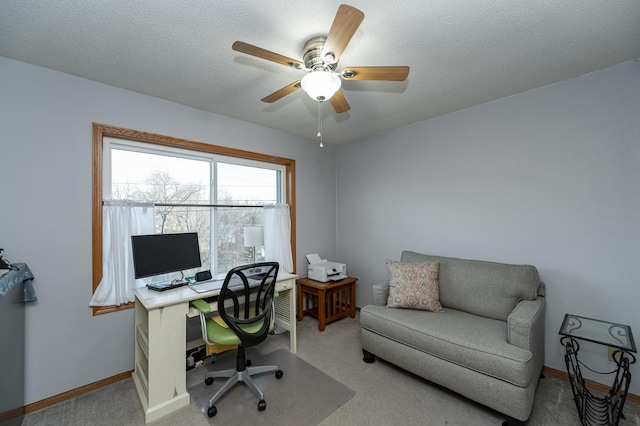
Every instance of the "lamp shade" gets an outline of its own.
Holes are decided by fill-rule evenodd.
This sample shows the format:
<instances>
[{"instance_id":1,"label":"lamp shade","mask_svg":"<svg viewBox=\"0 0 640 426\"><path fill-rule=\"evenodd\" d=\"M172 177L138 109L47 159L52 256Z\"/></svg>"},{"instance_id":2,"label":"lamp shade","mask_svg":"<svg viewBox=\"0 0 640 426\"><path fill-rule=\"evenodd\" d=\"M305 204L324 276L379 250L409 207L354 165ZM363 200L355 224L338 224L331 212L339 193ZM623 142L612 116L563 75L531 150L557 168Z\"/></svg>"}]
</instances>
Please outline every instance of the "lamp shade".
<instances>
[{"instance_id":1,"label":"lamp shade","mask_svg":"<svg viewBox=\"0 0 640 426\"><path fill-rule=\"evenodd\" d=\"M302 89L314 100L327 100L332 97L335 92L340 89L341 81L337 75L328 71L314 71L307 74L302 78L301 83Z\"/></svg>"},{"instance_id":2,"label":"lamp shade","mask_svg":"<svg viewBox=\"0 0 640 426\"><path fill-rule=\"evenodd\" d=\"M244 247L258 247L264 245L264 232L262 226L252 226L248 227L244 227Z\"/></svg>"}]
</instances>

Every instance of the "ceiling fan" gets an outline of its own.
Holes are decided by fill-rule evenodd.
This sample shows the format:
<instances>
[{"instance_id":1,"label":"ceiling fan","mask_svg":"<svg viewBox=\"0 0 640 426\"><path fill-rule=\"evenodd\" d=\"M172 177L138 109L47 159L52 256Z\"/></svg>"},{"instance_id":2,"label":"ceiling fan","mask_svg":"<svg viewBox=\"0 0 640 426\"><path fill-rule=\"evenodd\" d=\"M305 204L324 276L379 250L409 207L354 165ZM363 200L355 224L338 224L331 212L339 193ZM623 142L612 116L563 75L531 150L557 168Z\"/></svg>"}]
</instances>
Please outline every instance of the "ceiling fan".
<instances>
[{"instance_id":1,"label":"ceiling fan","mask_svg":"<svg viewBox=\"0 0 640 426\"><path fill-rule=\"evenodd\" d=\"M239 41L234 42L232 46L233 50L261 58L296 69L307 71L305 76L263 98L263 102L272 103L277 101L301 88L314 100L321 102L329 100L336 113L344 113L351 108L340 89L341 79L354 80L405 81L409 72L409 66L379 66L347 67L339 72L335 70L340 57L364 18L364 13L354 7L344 4L339 6L336 16L327 36L320 36L311 38L305 43L303 51L303 62Z\"/></svg>"}]
</instances>

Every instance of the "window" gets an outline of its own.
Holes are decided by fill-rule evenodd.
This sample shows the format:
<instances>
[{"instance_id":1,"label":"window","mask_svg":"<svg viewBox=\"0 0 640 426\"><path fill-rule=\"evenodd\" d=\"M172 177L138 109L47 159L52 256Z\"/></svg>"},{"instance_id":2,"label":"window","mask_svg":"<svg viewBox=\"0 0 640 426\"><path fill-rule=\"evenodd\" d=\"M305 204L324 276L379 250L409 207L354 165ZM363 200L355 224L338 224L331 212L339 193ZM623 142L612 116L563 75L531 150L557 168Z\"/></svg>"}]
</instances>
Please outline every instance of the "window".
<instances>
[{"instance_id":1,"label":"window","mask_svg":"<svg viewBox=\"0 0 640 426\"><path fill-rule=\"evenodd\" d=\"M263 205L283 202L290 205L292 229L292 249L295 254L295 187L295 161L287 159L113 127L94 124L93 231L93 288L94 292L102 277L102 200L117 199L155 202L155 229L156 233L198 232L202 259L202 269L210 269L214 275L224 276L228 270L237 265L253 261L254 249L244 247L243 227L263 224ZM121 307L94 307L94 314L118 311ZM259 250L254 254L259 261L265 254Z\"/></svg>"},{"instance_id":2,"label":"window","mask_svg":"<svg viewBox=\"0 0 640 426\"><path fill-rule=\"evenodd\" d=\"M214 276L221 278L233 267L253 261L255 248L248 248L243 245L243 231L246 226L263 226L263 212L262 205L282 202L284 167L280 165L205 153L193 153L187 150L155 146L148 144L109 137L104 139L103 193L104 199L121 200L130 200L155 203L155 232L160 234L191 232L198 232L202 262L202 268L211 270ZM256 260L264 260L264 252L256 251ZM195 275L195 271L185 271L185 275Z\"/></svg>"}]
</instances>

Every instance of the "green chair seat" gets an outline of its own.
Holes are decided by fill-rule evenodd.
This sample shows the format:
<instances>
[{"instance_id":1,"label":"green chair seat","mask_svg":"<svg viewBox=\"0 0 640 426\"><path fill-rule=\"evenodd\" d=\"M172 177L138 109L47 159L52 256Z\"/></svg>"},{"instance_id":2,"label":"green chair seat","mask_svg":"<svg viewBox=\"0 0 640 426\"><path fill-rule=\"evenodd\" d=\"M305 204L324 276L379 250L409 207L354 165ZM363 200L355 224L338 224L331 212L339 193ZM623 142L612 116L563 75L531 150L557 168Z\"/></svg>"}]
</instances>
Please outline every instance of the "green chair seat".
<instances>
[{"instance_id":1,"label":"green chair seat","mask_svg":"<svg viewBox=\"0 0 640 426\"><path fill-rule=\"evenodd\" d=\"M222 345L235 345L241 343L240 339L230 328L222 326L212 318L208 318L206 322L206 329L209 340ZM255 323L244 325L240 325L240 328L250 333L255 333L259 331L262 326L263 320ZM269 331L272 331L274 327L274 322L272 319Z\"/></svg>"}]
</instances>

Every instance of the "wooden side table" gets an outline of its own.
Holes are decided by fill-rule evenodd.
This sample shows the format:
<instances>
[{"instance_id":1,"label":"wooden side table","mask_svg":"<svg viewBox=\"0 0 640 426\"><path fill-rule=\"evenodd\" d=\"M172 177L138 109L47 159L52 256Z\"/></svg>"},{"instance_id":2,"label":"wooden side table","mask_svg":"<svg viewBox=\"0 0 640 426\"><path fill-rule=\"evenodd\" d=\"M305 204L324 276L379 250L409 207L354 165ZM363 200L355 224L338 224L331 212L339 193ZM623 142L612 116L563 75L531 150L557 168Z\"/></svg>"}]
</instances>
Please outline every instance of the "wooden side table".
<instances>
[{"instance_id":1,"label":"wooden side table","mask_svg":"<svg viewBox=\"0 0 640 426\"><path fill-rule=\"evenodd\" d=\"M349 316L355 319L355 285L358 279L353 277L349 277L340 281L332 281L324 283L306 278L301 278L296 280L297 287L298 307L298 313L297 317L298 321L302 320L304 315L308 314L318 319L318 326L320 331L324 331L325 325L336 320ZM303 303L306 295L306 305Z\"/></svg>"}]
</instances>

